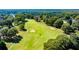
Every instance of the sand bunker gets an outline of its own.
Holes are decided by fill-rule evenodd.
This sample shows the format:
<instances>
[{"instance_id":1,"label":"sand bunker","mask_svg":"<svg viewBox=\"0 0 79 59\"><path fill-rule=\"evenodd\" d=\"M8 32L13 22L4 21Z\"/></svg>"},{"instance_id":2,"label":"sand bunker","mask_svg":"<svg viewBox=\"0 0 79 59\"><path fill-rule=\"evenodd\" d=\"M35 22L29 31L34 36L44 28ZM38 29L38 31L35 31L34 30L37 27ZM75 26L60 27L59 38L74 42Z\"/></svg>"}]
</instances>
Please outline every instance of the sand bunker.
<instances>
[{"instance_id":1,"label":"sand bunker","mask_svg":"<svg viewBox=\"0 0 79 59\"><path fill-rule=\"evenodd\" d=\"M50 28L51 30L55 30L55 28L51 27Z\"/></svg>"},{"instance_id":2,"label":"sand bunker","mask_svg":"<svg viewBox=\"0 0 79 59\"><path fill-rule=\"evenodd\" d=\"M35 30L33 29L29 32L35 32Z\"/></svg>"}]
</instances>

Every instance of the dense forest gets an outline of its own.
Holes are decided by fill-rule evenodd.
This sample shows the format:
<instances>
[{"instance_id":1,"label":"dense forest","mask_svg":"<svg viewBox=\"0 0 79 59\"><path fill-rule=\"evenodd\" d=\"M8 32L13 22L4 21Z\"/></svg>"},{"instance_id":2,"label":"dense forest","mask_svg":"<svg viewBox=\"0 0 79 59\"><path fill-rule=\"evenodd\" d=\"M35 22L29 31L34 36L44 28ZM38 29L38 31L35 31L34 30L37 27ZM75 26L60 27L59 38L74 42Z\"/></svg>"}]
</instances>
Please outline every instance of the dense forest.
<instances>
[{"instance_id":1,"label":"dense forest","mask_svg":"<svg viewBox=\"0 0 79 59\"><path fill-rule=\"evenodd\" d=\"M68 10L64 9L1 9L0 12L0 50L11 50L9 49L15 50L19 50L17 49L24 50L42 50L40 49L45 50L78 50L79 48L79 10L73 9L66 9Z\"/></svg>"}]
</instances>

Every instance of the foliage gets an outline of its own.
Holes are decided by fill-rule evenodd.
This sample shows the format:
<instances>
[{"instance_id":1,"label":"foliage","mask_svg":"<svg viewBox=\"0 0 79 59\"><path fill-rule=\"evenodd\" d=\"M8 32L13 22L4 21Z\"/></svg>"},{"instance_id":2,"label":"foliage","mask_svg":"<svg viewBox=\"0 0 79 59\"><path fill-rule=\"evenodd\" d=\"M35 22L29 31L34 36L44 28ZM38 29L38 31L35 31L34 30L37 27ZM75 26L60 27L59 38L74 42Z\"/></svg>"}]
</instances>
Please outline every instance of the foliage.
<instances>
[{"instance_id":1,"label":"foliage","mask_svg":"<svg viewBox=\"0 0 79 59\"><path fill-rule=\"evenodd\" d=\"M0 50L7 50L9 48L7 48L5 43L1 41L0 42Z\"/></svg>"},{"instance_id":2,"label":"foliage","mask_svg":"<svg viewBox=\"0 0 79 59\"><path fill-rule=\"evenodd\" d=\"M25 15L23 14L16 14L15 16L14 23L15 27L16 26L20 24L22 24L26 22L25 17Z\"/></svg>"},{"instance_id":3,"label":"foliage","mask_svg":"<svg viewBox=\"0 0 79 59\"><path fill-rule=\"evenodd\" d=\"M71 26L75 29L73 30L79 30L79 21L74 21Z\"/></svg>"},{"instance_id":4,"label":"foliage","mask_svg":"<svg viewBox=\"0 0 79 59\"><path fill-rule=\"evenodd\" d=\"M79 49L79 36L76 35L78 34L73 33L71 35L70 33L70 38L72 43L71 48L77 50Z\"/></svg>"},{"instance_id":5,"label":"foliage","mask_svg":"<svg viewBox=\"0 0 79 59\"><path fill-rule=\"evenodd\" d=\"M53 26L54 22L58 19L56 16L54 16L48 19L48 24L52 26Z\"/></svg>"},{"instance_id":6,"label":"foliage","mask_svg":"<svg viewBox=\"0 0 79 59\"><path fill-rule=\"evenodd\" d=\"M34 16L31 14L24 14L25 16L25 18L30 19L34 19Z\"/></svg>"},{"instance_id":7,"label":"foliage","mask_svg":"<svg viewBox=\"0 0 79 59\"><path fill-rule=\"evenodd\" d=\"M44 44L44 49L47 50L65 50L69 49L78 50L79 48L79 36L75 35L77 34L71 33L70 35L70 39L68 36L64 35L60 35L55 39L50 39L45 43Z\"/></svg>"},{"instance_id":8,"label":"foliage","mask_svg":"<svg viewBox=\"0 0 79 59\"><path fill-rule=\"evenodd\" d=\"M72 23L72 19L69 15L65 15L67 16L64 16L66 21L71 25Z\"/></svg>"},{"instance_id":9,"label":"foliage","mask_svg":"<svg viewBox=\"0 0 79 59\"><path fill-rule=\"evenodd\" d=\"M55 16L51 16L53 17L47 18L47 17L44 19L45 23L51 26L53 26L54 22L59 18Z\"/></svg>"},{"instance_id":10,"label":"foliage","mask_svg":"<svg viewBox=\"0 0 79 59\"><path fill-rule=\"evenodd\" d=\"M63 24L63 20L62 19L58 19L54 22L53 26L57 28L61 28L61 27Z\"/></svg>"},{"instance_id":11,"label":"foliage","mask_svg":"<svg viewBox=\"0 0 79 59\"><path fill-rule=\"evenodd\" d=\"M60 35L55 39L50 39L45 43L44 44L44 49L47 50L66 50L70 48L71 47L69 47L71 43L69 38L65 35Z\"/></svg>"},{"instance_id":12,"label":"foliage","mask_svg":"<svg viewBox=\"0 0 79 59\"><path fill-rule=\"evenodd\" d=\"M7 31L7 36L11 36L9 37L15 36L18 32L16 28L13 27L11 28Z\"/></svg>"},{"instance_id":13,"label":"foliage","mask_svg":"<svg viewBox=\"0 0 79 59\"><path fill-rule=\"evenodd\" d=\"M0 26L6 26L10 28L14 26L12 24L14 20L14 18L10 16L7 16L7 18L3 20L0 21Z\"/></svg>"},{"instance_id":14,"label":"foliage","mask_svg":"<svg viewBox=\"0 0 79 59\"><path fill-rule=\"evenodd\" d=\"M0 31L0 38L2 41L9 42L14 42L15 44L14 40L15 36L17 38L16 41L18 40L17 36L18 37L17 33L19 32L16 30L17 29L13 27L9 29L6 27L4 29L3 27Z\"/></svg>"},{"instance_id":15,"label":"foliage","mask_svg":"<svg viewBox=\"0 0 79 59\"><path fill-rule=\"evenodd\" d=\"M25 27L24 29L25 24L21 24L18 26L20 31L26 31Z\"/></svg>"},{"instance_id":16,"label":"foliage","mask_svg":"<svg viewBox=\"0 0 79 59\"><path fill-rule=\"evenodd\" d=\"M79 20L79 15L78 15L74 18L77 20Z\"/></svg>"},{"instance_id":17,"label":"foliage","mask_svg":"<svg viewBox=\"0 0 79 59\"><path fill-rule=\"evenodd\" d=\"M64 18L66 19L64 20L68 20L72 18L68 15L67 14Z\"/></svg>"},{"instance_id":18,"label":"foliage","mask_svg":"<svg viewBox=\"0 0 79 59\"><path fill-rule=\"evenodd\" d=\"M68 34L73 33L75 32L73 28L67 23L65 24L63 24L61 28L64 32L64 33Z\"/></svg>"},{"instance_id":19,"label":"foliage","mask_svg":"<svg viewBox=\"0 0 79 59\"><path fill-rule=\"evenodd\" d=\"M5 36L7 36L7 32L9 28L7 27L3 27L5 28L0 29L0 37Z\"/></svg>"},{"instance_id":20,"label":"foliage","mask_svg":"<svg viewBox=\"0 0 79 59\"><path fill-rule=\"evenodd\" d=\"M42 21L41 20L41 18L39 16L35 16L34 19L38 22Z\"/></svg>"}]
</instances>

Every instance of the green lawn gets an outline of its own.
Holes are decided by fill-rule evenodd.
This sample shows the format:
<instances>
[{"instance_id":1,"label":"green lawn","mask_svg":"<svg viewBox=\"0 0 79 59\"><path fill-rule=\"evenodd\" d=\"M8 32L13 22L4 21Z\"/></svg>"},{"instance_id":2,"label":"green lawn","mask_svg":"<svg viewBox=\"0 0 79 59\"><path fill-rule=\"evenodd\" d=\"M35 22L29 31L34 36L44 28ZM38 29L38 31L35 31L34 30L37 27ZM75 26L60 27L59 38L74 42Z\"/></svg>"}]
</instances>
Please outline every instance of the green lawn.
<instances>
[{"instance_id":1,"label":"green lawn","mask_svg":"<svg viewBox=\"0 0 79 59\"><path fill-rule=\"evenodd\" d=\"M20 35L24 38L20 41L20 42L16 44L10 43L7 44L8 48L8 49L13 50L42 50L43 48L43 46L44 42L45 42L49 39L53 39L57 37L59 35L63 34L63 31L59 29L52 27L46 25L46 24L39 22L37 22L33 20L29 20L25 25L25 29L26 27L27 31L20 31L19 34Z\"/></svg>"}]
</instances>

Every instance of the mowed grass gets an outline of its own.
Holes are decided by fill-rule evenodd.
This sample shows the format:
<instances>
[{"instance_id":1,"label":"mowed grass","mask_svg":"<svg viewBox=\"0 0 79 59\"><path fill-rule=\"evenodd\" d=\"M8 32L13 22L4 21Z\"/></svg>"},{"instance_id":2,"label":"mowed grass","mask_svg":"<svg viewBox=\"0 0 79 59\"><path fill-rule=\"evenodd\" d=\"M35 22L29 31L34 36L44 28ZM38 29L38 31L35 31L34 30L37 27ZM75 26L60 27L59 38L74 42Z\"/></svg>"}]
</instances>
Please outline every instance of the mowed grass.
<instances>
[{"instance_id":1,"label":"mowed grass","mask_svg":"<svg viewBox=\"0 0 79 59\"><path fill-rule=\"evenodd\" d=\"M11 43L12 44L8 43L8 45L7 43L8 49L13 50L43 50L44 46L43 46L46 41L50 39L54 39L59 35L64 34L62 30L52 27L48 26L45 24L41 22L37 22L33 20L28 20L30 21L26 22L25 27L27 30L28 31L19 31L19 36L20 34L23 38L23 40L22 38L20 42L15 44Z\"/></svg>"}]
</instances>

